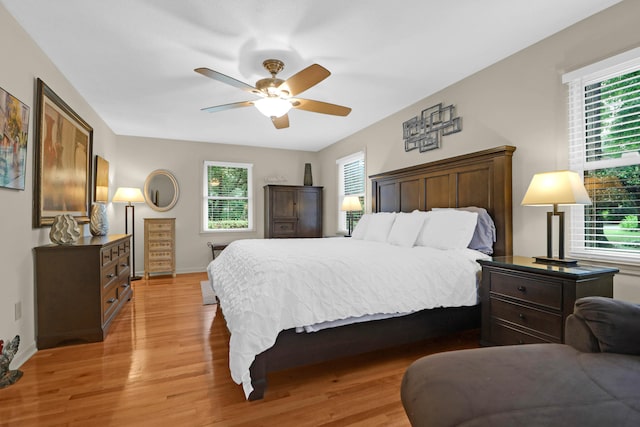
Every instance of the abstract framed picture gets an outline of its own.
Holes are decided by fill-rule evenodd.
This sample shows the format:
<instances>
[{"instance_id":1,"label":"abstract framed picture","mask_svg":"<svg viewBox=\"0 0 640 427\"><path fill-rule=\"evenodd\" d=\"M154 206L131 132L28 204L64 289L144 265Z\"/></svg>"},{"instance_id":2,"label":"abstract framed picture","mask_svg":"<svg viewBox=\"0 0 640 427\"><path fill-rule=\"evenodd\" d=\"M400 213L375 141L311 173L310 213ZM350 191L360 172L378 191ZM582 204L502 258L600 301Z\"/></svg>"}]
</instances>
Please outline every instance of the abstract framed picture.
<instances>
[{"instance_id":1,"label":"abstract framed picture","mask_svg":"<svg viewBox=\"0 0 640 427\"><path fill-rule=\"evenodd\" d=\"M91 201L93 129L41 80L37 79L35 142L34 210L33 215L33 227L50 226L57 215L70 214L81 224L90 222L89 213Z\"/></svg>"},{"instance_id":2,"label":"abstract framed picture","mask_svg":"<svg viewBox=\"0 0 640 427\"><path fill-rule=\"evenodd\" d=\"M25 179L27 150L30 108L19 100L1 88L0 89L0 187L22 190L25 188Z\"/></svg>"}]
</instances>

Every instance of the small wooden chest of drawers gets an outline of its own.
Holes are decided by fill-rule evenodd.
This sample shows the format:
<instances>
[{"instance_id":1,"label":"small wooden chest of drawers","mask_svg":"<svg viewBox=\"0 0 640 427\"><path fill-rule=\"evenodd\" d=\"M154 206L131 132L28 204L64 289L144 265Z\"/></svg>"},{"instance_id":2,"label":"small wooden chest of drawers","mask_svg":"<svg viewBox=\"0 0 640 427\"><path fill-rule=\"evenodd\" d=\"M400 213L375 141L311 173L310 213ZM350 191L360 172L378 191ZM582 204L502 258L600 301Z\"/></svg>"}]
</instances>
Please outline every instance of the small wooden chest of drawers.
<instances>
[{"instance_id":1,"label":"small wooden chest of drawers","mask_svg":"<svg viewBox=\"0 0 640 427\"><path fill-rule=\"evenodd\" d=\"M148 280L150 273L171 273L174 278L176 276L175 263L175 218L144 218L145 252L144 277Z\"/></svg>"},{"instance_id":2,"label":"small wooden chest of drawers","mask_svg":"<svg viewBox=\"0 0 640 427\"><path fill-rule=\"evenodd\" d=\"M36 329L37 347L42 349L70 343L102 341L106 336L111 323L126 301L131 300L132 292L130 284L130 235L112 235L96 237L83 237L74 245L46 245L35 248L35 272L37 325Z\"/></svg>"},{"instance_id":3,"label":"small wooden chest of drawers","mask_svg":"<svg viewBox=\"0 0 640 427\"><path fill-rule=\"evenodd\" d=\"M504 345L549 342L564 343L564 324L567 316L573 312L573 307L576 299L587 296L613 296L613 276L619 271L614 268L584 266L564 267L553 265L535 263L533 258L519 257L495 257L491 260L478 260L482 266L481 303L482 318L481 339L483 345Z\"/></svg>"}]
</instances>

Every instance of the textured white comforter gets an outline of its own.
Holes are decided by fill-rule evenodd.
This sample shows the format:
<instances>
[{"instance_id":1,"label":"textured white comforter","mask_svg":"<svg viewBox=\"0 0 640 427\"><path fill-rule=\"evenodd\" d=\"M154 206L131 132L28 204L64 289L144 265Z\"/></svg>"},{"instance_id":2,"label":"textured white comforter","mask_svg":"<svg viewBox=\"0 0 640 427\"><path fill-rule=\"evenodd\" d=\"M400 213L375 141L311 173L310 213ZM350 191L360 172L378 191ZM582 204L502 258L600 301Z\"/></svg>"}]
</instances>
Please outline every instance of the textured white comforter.
<instances>
[{"instance_id":1,"label":"textured white comforter","mask_svg":"<svg viewBox=\"0 0 640 427\"><path fill-rule=\"evenodd\" d=\"M229 245L208 267L208 274L218 298L230 333L230 368L233 381L242 383L247 398L252 390L249 368L256 356L273 345L280 331L327 321L380 313L387 314L408 313L428 308L477 305L477 277L481 268L474 260L488 257L482 253L467 249L445 251L427 247L402 248L388 244L344 238L327 238L323 239L274 239L238 240Z\"/></svg>"}]
</instances>

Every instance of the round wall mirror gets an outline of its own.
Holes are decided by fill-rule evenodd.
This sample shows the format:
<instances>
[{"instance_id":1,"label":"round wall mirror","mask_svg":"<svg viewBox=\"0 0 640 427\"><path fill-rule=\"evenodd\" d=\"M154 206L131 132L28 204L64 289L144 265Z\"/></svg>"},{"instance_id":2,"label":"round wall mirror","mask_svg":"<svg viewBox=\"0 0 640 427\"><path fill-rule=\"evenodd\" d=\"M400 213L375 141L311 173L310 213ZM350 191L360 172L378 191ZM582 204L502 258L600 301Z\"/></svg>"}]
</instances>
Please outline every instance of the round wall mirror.
<instances>
[{"instance_id":1,"label":"round wall mirror","mask_svg":"<svg viewBox=\"0 0 640 427\"><path fill-rule=\"evenodd\" d=\"M167 211L174 207L177 202L179 194L179 189L177 181L172 173L166 170L155 170L149 174L145 181L144 190L144 196L147 204L153 209L160 212Z\"/></svg>"}]
</instances>

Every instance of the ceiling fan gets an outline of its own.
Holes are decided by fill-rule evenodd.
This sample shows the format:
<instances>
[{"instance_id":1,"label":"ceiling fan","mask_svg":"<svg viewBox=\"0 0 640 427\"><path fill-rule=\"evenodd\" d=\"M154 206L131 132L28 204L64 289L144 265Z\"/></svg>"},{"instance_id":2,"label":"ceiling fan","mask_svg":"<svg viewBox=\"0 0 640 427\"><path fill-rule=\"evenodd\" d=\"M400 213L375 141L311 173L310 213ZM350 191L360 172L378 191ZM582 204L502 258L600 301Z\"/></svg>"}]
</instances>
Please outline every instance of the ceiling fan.
<instances>
[{"instance_id":1,"label":"ceiling fan","mask_svg":"<svg viewBox=\"0 0 640 427\"><path fill-rule=\"evenodd\" d=\"M289 127L288 111L292 108L313 112L339 116L346 116L351 112L351 108L315 100L296 98L297 95L321 82L331 74L328 70L317 64L313 64L290 77L286 81L275 77L284 67L284 63L276 59L268 59L263 62L264 69L271 73L271 77L258 80L255 87L219 72L206 68L196 68L195 71L205 76L232 86L261 97L254 101L245 101L203 108L202 111L215 112L254 105L263 115L271 118L275 128L280 129Z\"/></svg>"}]
</instances>

